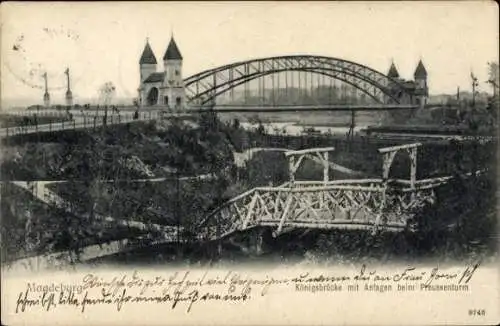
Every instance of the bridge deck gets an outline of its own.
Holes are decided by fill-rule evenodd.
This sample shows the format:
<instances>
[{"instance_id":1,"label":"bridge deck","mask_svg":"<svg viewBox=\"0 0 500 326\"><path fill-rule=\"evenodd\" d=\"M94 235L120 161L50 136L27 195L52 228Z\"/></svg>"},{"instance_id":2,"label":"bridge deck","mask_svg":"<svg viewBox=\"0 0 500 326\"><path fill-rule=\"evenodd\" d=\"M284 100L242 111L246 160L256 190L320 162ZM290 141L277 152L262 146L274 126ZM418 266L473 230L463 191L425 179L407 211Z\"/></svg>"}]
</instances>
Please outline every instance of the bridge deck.
<instances>
[{"instance_id":1,"label":"bridge deck","mask_svg":"<svg viewBox=\"0 0 500 326\"><path fill-rule=\"evenodd\" d=\"M305 112L338 111L381 111L404 110L413 110L418 109L417 105L394 104L394 105L389 104L361 105L282 105L278 104L273 106L259 105L218 105L211 109L210 110L217 112L233 112L237 113L248 112ZM207 111L206 107L198 106L191 106L190 111Z\"/></svg>"}]
</instances>

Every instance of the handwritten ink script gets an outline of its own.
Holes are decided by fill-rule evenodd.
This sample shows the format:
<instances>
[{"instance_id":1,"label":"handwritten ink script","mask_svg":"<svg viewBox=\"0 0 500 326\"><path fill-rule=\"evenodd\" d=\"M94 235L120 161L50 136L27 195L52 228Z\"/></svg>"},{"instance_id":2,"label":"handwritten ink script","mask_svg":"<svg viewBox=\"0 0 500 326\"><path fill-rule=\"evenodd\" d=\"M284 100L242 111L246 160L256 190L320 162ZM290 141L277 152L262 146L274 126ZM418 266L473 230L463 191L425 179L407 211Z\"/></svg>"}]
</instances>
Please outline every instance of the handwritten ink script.
<instances>
[{"instance_id":1,"label":"handwritten ink script","mask_svg":"<svg viewBox=\"0 0 500 326\"><path fill-rule=\"evenodd\" d=\"M279 288L291 289L295 292L359 292L366 291L383 293L387 292L418 291L469 292L470 281L481 263L475 263L461 268L443 271L439 267L423 268L408 267L396 272L380 272L364 265L351 273L335 274L334 270L330 273L322 273L302 272L291 277L266 276L257 278L245 275L239 272L227 271L222 274L211 271L200 272L188 271L150 277L143 276L137 271L128 274L118 275L106 279L96 274L87 274L74 285L54 284L40 284L30 283L17 295L16 313L22 313L34 309L53 310L61 306L71 306L83 313L97 305L107 305L122 311L127 305L140 304L164 304L173 309L183 307L188 313L197 305L216 301L242 304L257 297L264 297Z\"/></svg>"}]
</instances>

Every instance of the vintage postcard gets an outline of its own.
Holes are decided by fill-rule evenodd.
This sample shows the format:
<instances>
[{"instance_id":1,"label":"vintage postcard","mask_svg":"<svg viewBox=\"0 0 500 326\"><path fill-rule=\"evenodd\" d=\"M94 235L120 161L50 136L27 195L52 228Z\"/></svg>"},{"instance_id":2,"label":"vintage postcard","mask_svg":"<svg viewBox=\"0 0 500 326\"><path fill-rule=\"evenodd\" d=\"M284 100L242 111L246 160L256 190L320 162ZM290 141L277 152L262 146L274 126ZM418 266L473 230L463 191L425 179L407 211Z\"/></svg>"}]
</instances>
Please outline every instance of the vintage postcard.
<instances>
[{"instance_id":1,"label":"vintage postcard","mask_svg":"<svg viewBox=\"0 0 500 326\"><path fill-rule=\"evenodd\" d=\"M499 239L497 173L499 101L499 6L490 1L375 2L140 2L4 2L1 6L1 105L0 117L1 207L1 317L3 325L115 325L484 325L500 323Z\"/></svg>"}]
</instances>

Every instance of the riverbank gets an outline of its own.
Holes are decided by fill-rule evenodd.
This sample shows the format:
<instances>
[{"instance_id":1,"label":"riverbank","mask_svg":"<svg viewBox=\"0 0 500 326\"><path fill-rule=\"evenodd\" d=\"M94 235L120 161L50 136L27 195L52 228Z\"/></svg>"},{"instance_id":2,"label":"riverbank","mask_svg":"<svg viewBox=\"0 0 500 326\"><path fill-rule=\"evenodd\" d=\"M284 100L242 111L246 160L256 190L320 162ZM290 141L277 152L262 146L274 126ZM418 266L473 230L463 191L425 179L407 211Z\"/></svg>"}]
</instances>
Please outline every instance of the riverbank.
<instances>
[{"instance_id":1,"label":"riverbank","mask_svg":"<svg viewBox=\"0 0 500 326\"><path fill-rule=\"evenodd\" d=\"M117 126L95 132L83 132L68 138L61 138L59 143L34 143L23 145L23 151L16 156L16 151L3 158L2 173L10 173L10 180L29 177L28 172L39 180L69 180L70 182L53 184L50 189L70 204L73 213L43 210L55 209L24 194L2 195L2 209L10 216L16 232L10 234L8 229L3 230L2 241L10 241L8 248L26 248L26 232L40 235L47 244L44 248L64 248L53 238L42 232L66 232L64 239L74 239L65 247L74 250L89 244L85 239L100 226L112 230L116 221L132 221L138 223L190 228L210 212L234 196L257 186L279 185L288 179L288 164L283 152L261 151L236 164L234 153L261 147L280 147L290 149L317 147L336 147L329 159L351 171L357 171L368 177L381 175L382 161L377 148L398 143L376 139L272 134L266 134L265 130L252 130L236 123L224 124L214 116L208 116L194 123L185 124L181 121L155 122L126 126ZM473 182L464 180L451 186L456 191L440 192L441 209L424 213L423 225L434 225L420 231L416 236L419 240L404 242L408 256L416 255L415 251L430 255L434 252L460 259L479 243L478 253L486 252L495 225L491 213L495 206L491 198L493 177L489 175L486 183L483 178ZM380 252L367 247L367 232L350 232L297 230L292 238L281 238L269 246L269 257L293 256L336 257L341 254L347 257L351 251L357 259L370 256L372 251L382 253L376 259L399 259L403 256L393 254L392 241L382 242ZM417 178L450 175L460 177L463 173L484 169L496 172L494 159L496 151L494 144L458 143L425 143L418 151ZM159 256L150 248L151 255L145 248L145 261L155 261L163 256L166 261L185 259L194 248L171 251L172 245L158 245ZM223 245L226 257L250 257L247 244L234 244L249 239L244 233L243 240L233 239ZM297 173L297 179L317 180L322 178L322 167L306 160ZM403 155L396 157L391 172L391 177L409 178L409 159ZM112 240L131 239L143 234L123 232L118 226L116 235L112 232L106 236ZM428 222L439 221L442 225L445 219L447 225L458 221L461 227L450 233L438 230L437 225ZM131 182L131 179L161 179L161 168L170 167L169 176L175 176L174 180ZM176 182L176 178L192 176L213 173L214 179ZM349 178L348 173L333 169L331 179ZM90 216L110 216L105 224L94 223ZM144 254L133 251L128 261ZM36 221L41 228L25 227ZM198 254L205 259L214 252ZM336 240L341 234L345 234L345 240ZM154 238L161 234L147 233ZM371 243L376 243L376 238L370 238ZM459 250L460 255L448 250Z\"/></svg>"}]
</instances>

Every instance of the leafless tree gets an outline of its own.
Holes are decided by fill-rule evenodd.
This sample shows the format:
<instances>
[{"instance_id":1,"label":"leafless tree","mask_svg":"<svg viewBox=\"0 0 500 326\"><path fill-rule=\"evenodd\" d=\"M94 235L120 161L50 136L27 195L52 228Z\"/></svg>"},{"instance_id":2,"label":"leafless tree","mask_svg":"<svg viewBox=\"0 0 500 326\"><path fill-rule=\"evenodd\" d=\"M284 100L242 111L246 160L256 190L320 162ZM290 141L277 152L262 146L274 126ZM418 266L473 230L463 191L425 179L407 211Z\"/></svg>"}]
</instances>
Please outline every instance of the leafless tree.
<instances>
[{"instance_id":1,"label":"leafless tree","mask_svg":"<svg viewBox=\"0 0 500 326\"><path fill-rule=\"evenodd\" d=\"M500 83L499 65L495 62L489 62L488 65L488 78L487 83L488 83L492 86L493 90L493 95L496 97L498 94L498 90Z\"/></svg>"},{"instance_id":2,"label":"leafless tree","mask_svg":"<svg viewBox=\"0 0 500 326\"><path fill-rule=\"evenodd\" d=\"M116 92L116 88L114 84L111 82L107 82L100 86L100 87L98 91L99 93L99 102L105 105L105 106L109 105L112 101L114 97Z\"/></svg>"}]
</instances>

